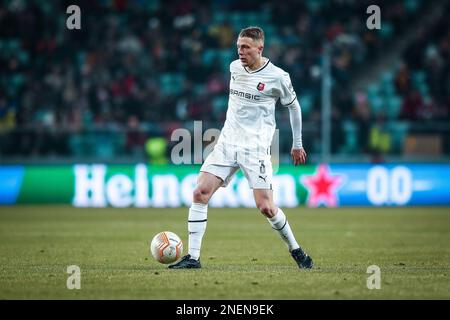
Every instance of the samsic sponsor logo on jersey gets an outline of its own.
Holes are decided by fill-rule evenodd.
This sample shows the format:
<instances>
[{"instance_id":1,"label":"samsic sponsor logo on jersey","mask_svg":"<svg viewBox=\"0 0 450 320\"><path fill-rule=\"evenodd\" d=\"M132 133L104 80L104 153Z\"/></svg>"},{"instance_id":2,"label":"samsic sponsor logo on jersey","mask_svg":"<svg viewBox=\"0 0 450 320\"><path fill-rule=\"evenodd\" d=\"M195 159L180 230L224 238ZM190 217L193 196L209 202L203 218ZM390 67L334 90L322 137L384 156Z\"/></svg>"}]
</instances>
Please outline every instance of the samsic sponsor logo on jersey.
<instances>
[{"instance_id":1,"label":"samsic sponsor logo on jersey","mask_svg":"<svg viewBox=\"0 0 450 320\"><path fill-rule=\"evenodd\" d=\"M258 101L260 100L260 96L258 95L253 95L249 93L244 92L232 89L230 89L230 95L234 95L238 97L245 98L245 99Z\"/></svg>"}]
</instances>

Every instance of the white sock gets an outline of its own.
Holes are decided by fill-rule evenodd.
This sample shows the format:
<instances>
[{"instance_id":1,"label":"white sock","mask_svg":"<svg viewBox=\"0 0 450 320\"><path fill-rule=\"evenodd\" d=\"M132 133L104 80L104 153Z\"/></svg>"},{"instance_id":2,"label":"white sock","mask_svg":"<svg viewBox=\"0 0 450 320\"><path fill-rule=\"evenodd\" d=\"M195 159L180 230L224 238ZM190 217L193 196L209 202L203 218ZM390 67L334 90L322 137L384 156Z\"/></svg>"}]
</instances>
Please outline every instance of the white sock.
<instances>
[{"instance_id":1,"label":"white sock","mask_svg":"<svg viewBox=\"0 0 450 320\"><path fill-rule=\"evenodd\" d=\"M207 221L207 204L197 203L193 202L189 210L188 224L189 238L189 248L188 252L192 259L198 260L200 256L201 245L202 239L206 229Z\"/></svg>"},{"instance_id":2,"label":"white sock","mask_svg":"<svg viewBox=\"0 0 450 320\"><path fill-rule=\"evenodd\" d=\"M275 229L280 235L288 247L289 251L299 248L299 246L293 234L289 224L285 215L279 207L278 210L274 217L270 218L267 218L269 222L273 229Z\"/></svg>"}]
</instances>

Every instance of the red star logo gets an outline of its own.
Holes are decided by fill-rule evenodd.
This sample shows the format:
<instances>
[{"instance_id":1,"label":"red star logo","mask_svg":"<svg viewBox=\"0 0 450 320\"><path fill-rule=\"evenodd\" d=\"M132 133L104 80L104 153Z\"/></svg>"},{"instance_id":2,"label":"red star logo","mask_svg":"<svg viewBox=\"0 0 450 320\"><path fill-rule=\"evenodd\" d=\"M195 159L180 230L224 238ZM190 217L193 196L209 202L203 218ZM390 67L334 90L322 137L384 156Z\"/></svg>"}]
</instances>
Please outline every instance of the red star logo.
<instances>
[{"instance_id":1,"label":"red star logo","mask_svg":"<svg viewBox=\"0 0 450 320\"><path fill-rule=\"evenodd\" d=\"M342 181L342 177L336 175L332 176L327 165L322 164L318 166L317 172L313 175L302 177L301 181L306 187L308 191L307 205L311 207L317 207L321 204L324 204L325 206L334 207L338 205L338 200L336 192Z\"/></svg>"}]
</instances>

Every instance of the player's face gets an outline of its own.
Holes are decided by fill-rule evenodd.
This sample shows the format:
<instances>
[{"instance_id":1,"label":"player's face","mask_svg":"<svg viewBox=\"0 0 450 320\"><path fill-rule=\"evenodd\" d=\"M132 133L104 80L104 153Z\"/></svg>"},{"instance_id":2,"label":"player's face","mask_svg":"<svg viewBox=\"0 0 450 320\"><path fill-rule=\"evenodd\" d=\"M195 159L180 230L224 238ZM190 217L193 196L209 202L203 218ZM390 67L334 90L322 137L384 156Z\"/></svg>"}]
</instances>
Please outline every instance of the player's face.
<instances>
[{"instance_id":1,"label":"player's face","mask_svg":"<svg viewBox=\"0 0 450 320\"><path fill-rule=\"evenodd\" d=\"M262 53L263 47L261 41L256 41L251 38L247 37L239 37L237 41L237 45L238 53L241 64L245 67L250 67L254 65L260 58Z\"/></svg>"}]
</instances>

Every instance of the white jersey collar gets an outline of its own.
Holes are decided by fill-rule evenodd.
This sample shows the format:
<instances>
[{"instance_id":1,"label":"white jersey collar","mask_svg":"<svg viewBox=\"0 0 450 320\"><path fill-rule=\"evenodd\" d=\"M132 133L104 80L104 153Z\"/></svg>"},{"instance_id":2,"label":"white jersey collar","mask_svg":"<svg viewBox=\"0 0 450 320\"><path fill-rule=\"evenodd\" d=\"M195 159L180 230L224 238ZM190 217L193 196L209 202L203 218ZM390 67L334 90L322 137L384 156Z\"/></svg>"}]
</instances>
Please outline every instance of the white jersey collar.
<instances>
[{"instance_id":1,"label":"white jersey collar","mask_svg":"<svg viewBox=\"0 0 450 320\"><path fill-rule=\"evenodd\" d=\"M262 70L269 64L270 60L271 59L266 58L267 60L265 64L263 66L256 70L253 70L249 71L244 65L243 69L244 68L246 72L251 74L256 73Z\"/></svg>"}]
</instances>

